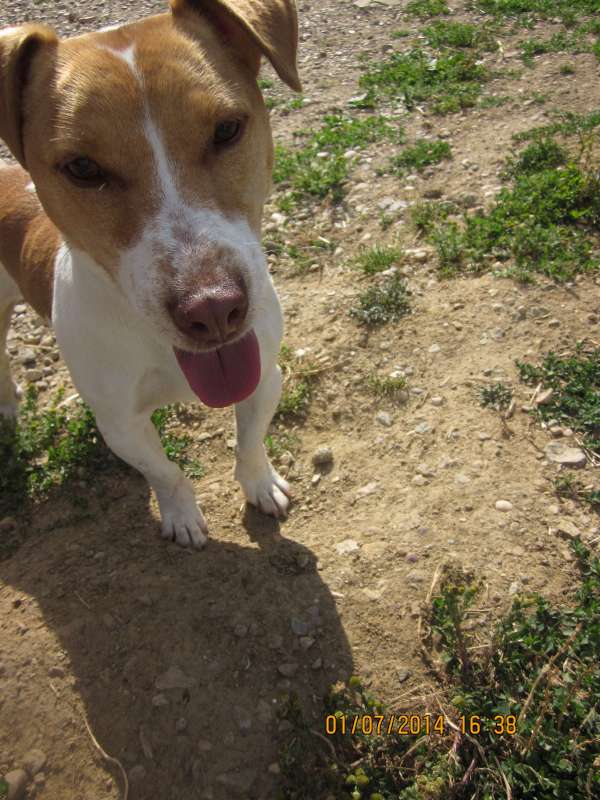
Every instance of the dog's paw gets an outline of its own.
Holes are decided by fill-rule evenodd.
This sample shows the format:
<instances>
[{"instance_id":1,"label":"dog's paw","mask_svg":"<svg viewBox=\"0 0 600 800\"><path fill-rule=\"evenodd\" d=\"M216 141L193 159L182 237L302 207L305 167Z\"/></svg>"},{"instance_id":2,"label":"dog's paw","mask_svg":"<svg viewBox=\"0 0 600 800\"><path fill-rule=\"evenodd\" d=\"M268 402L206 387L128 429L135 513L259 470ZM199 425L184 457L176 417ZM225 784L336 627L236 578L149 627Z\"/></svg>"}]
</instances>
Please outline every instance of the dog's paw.
<instances>
[{"instance_id":1,"label":"dog's paw","mask_svg":"<svg viewBox=\"0 0 600 800\"><path fill-rule=\"evenodd\" d=\"M175 509L162 511L162 529L161 534L162 538L175 542L183 547L193 547L197 549L203 548L207 541L208 526L200 510L196 506L192 509Z\"/></svg>"},{"instance_id":2,"label":"dog's paw","mask_svg":"<svg viewBox=\"0 0 600 800\"><path fill-rule=\"evenodd\" d=\"M291 489L289 483L279 475L268 461L264 468L259 471L241 463L236 464L235 478L239 481L247 501L264 513L277 518L286 517L291 495Z\"/></svg>"},{"instance_id":3,"label":"dog's paw","mask_svg":"<svg viewBox=\"0 0 600 800\"><path fill-rule=\"evenodd\" d=\"M166 497L157 492L157 496L162 520L162 527L161 534L162 538L175 542L183 547L193 547L200 550L207 543L208 527L204 517L196 503L193 491L187 487L180 487L178 490Z\"/></svg>"}]
</instances>

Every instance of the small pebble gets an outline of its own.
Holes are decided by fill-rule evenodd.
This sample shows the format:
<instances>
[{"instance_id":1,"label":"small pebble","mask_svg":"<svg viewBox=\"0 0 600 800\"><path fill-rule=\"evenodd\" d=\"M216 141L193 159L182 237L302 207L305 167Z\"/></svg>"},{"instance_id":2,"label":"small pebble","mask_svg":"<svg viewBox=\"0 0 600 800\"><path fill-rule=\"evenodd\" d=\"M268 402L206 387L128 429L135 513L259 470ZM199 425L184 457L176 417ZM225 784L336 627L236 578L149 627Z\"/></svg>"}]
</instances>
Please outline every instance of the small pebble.
<instances>
[{"instance_id":1,"label":"small pebble","mask_svg":"<svg viewBox=\"0 0 600 800\"><path fill-rule=\"evenodd\" d=\"M499 500L495 502L495 507L497 511L507 512L512 510L513 506L511 502L506 500Z\"/></svg>"}]
</instances>

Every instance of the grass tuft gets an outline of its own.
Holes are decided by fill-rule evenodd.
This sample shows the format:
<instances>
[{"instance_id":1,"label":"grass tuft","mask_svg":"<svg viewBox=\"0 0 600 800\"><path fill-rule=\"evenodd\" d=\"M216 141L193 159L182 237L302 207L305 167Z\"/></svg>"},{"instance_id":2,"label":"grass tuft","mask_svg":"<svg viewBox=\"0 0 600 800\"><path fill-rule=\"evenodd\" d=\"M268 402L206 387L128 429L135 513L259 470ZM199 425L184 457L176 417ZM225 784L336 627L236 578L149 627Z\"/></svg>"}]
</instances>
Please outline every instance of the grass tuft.
<instances>
[{"instance_id":1,"label":"grass tuft","mask_svg":"<svg viewBox=\"0 0 600 800\"><path fill-rule=\"evenodd\" d=\"M358 297L358 305L351 308L349 314L361 324L371 327L380 325L398 320L410 312L409 292L403 279L396 273L384 283L370 287Z\"/></svg>"},{"instance_id":2,"label":"grass tuft","mask_svg":"<svg viewBox=\"0 0 600 800\"><path fill-rule=\"evenodd\" d=\"M516 361L522 382L533 385L541 383L543 387L553 389L553 394L549 402L538 406L535 413L544 421L554 420L580 434L586 447L600 458L600 348L586 348L583 342L579 342L571 355L558 355L552 352L547 355L539 366Z\"/></svg>"},{"instance_id":3,"label":"grass tuft","mask_svg":"<svg viewBox=\"0 0 600 800\"><path fill-rule=\"evenodd\" d=\"M363 248L353 262L355 266L359 268L366 274L371 275L388 269L402 259L402 255L400 249L394 246L387 246L375 245L370 248Z\"/></svg>"},{"instance_id":4,"label":"grass tuft","mask_svg":"<svg viewBox=\"0 0 600 800\"><path fill-rule=\"evenodd\" d=\"M428 166L439 163L443 160L452 158L451 148L449 144L442 140L436 140L420 139L412 146L404 148L400 154L392 158L391 163L393 171L397 174L402 174L408 170L414 170L421 171Z\"/></svg>"},{"instance_id":5,"label":"grass tuft","mask_svg":"<svg viewBox=\"0 0 600 800\"><path fill-rule=\"evenodd\" d=\"M418 103L430 102L434 112L444 114L475 106L483 84L489 77L487 70L476 59L476 55L466 52L445 52L433 57L420 48L414 48L407 53L392 53L387 60L369 65L359 81L360 85L367 93L364 104L371 107L381 100L401 101L409 111Z\"/></svg>"}]
</instances>

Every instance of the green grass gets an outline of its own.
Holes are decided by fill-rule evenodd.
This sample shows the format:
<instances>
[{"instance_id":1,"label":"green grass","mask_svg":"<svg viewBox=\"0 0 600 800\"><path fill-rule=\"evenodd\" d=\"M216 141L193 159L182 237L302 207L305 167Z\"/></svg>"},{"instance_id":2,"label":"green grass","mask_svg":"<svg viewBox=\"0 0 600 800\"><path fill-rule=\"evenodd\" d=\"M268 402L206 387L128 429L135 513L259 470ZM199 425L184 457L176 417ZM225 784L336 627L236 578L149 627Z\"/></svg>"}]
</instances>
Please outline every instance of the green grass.
<instances>
[{"instance_id":1,"label":"green grass","mask_svg":"<svg viewBox=\"0 0 600 800\"><path fill-rule=\"evenodd\" d=\"M456 205L449 201L426 201L413 205L410 209L410 217L413 225L419 234L426 236L430 235L440 223L447 219L450 214L456 213L458 209Z\"/></svg>"},{"instance_id":2,"label":"green grass","mask_svg":"<svg viewBox=\"0 0 600 800\"><path fill-rule=\"evenodd\" d=\"M370 248L362 248L353 261L353 265L359 268L366 274L373 274L384 271L400 261L402 257L401 250L395 246L387 246L375 245Z\"/></svg>"},{"instance_id":3,"label":"green grass","mask_svg":"<svg viewBox=\"0 0 600 800\"><path fill-rule=\"evenodd\" d=\"M596 512L600 512L600 488L596 488L593 484L589 485L585 485L571 473L560 473L554 480L554 488L558 497L572 500L578 503L583 503L587 504Z\"/></svg>"},{"instance_id":4,"label":"green grass","mask_svg":"<svg viewBox=\"0 0 600 800\"><path fill-rule=\"evenodd\" d=\"M373 107L380 101L401 101L409 111L418 104L429 102L434 113L444 114L475 106L484 82L489 78L488 72L477 60L476 54L462 51L440 53L434 58L421 48L414 48L407 53L392 53L386 60L368 65L358 83L367 92L363 104L367 107Z\"/></svg>"},{"instance_id":5,"label":"green grass","mask_svg":"<svg viewBox=\"0 0 600 800\"><path fill-rule=\"evenodd\" d=\"M589 48L578 32L571 32L561 31L554 34L547 40L529 39L520 43L519 47L521 51L521 59L528 67L533 67L534 63L534 56L551 53L564 52L577 53L582 52Z\"/></svg>"},{"instance_id":6,"label":"green grass","mask_svg":"<svg viewBox=\"0 0 600 800\"><path fill-rule=\"evenodd\" d=\"M536 140L548 138L556 135L567 136L577 135L581 137L594 131L600 126L600 109L589 112L590 113L584 115L572 112L555 112L557 119L555 122L542 126L538 126L516 134L512 137L514 142L519 142Z\"/></svg>"},{"instance_id":7,"label":"green grass","mask_svg":"<svg viewBox=\"0 0 600 800\"><path fill-rule=\"evenodd\" d=\"M583 156L577 161L570 157L555 143L548 139L537 139L520 156L509 160L507 169L513 178L513 185L501 190L489 212L465 216L460 224L454 222L435 225L428 238L435 244L442 274L448 276L461 272L481 272L496 262L507 265L499 273L527 282L533 280L537 272L560 282L571 279L577 273L599 269L600 264L595 234L600 223L600 181L596 171Z\"/></svg>"},{"instance_id":8,"label":"green grass","mask_svg":"<svg viewBox=\"0 0 600 800\"><path fill-rule=\"evenodd\" d=\"M407 15L417 17L421 19L429 18L440 15L446 15L451 12L445 0L411 0L407 4L404 10Z\"/></svg>"},{"instance_id":9,"label":"green grass","mask_svg":"<svg viewBox=\"0 0 600 800\"><path fill-rule=\"evenodd\" d=\"M572 27L580 17L597 13L599 9L597 0L545 0L476 0L476 7L488 14L501 18L511 18L517 20L522 24L532 25L534 21L552 18L559 18L568 27Z\"/></svg>"},{"instance_id":10,"label":"green grass","mask_svg":"<svg viewBox=\"0 0 600 800\"><path fill-rule=\"evenodd\" d=\"M580 434L586 447L600 456L600 348L586 348L583 343L579 343L571 355L558 355L552 352L547 355L539 366L516 361L522 381L531 385L542 384L544 388L552 388L554 392L549 402L537 407L535 413L543 420L547 421L552 419Z\"/></svg>"},{"instance_id":11,"label":"green grass","mask_svg":"<svg viewBox=\"0 0 600 800\"><path fill-rule=\"evenodd\" d=\"M273 181L289 191L289 198L293 201L308 197L324 198L329 196L336 202L343 197L343 186L348 176L352 160L343 155L349 150L359 150L373 142L385 139L395 142L403 141L403 132L401 128L380 116L369 116L362 118L353 118L340 115L326 115L319 130L297 132L297 136L303 140L298 147L284 147L278 144L275 148L275 164L273 174Z\"/></svg>"},{"instance_id":12,"label":"green grass","mask_svg":"<svg viewBox=\"0 0 600 800\"><path fill-rule=\"evenodd\" d=\"M419 139L413 146L406 147L397 155L392 158L390 163L393 172L400 175L404 174L408 170L412 171L415 170L420 172L428 166L440 163L443 160L448 160L452 158L451 148L447 142L440 140Z\"/></svg>"},{"instance_id":13,"label":"green grass","mask_svg":"<svg viewBox=\"0 0 600 800\"><path fill-rule=\"evenodd\" d=\"M572 75L576 74L576 70L575 69L572 65L568 64L565 64L561 66L559 71L561 75Z\"/></svg>"},{"instance_id":14,"label":"green grass","mask_svg":"<svg viewBox=\"0 0 600 800\"><path fill-rule=\"evenodd\" d=\"M265 437L265 445L269 458L276 460L280 458L284 452L288 452L293 455L298 452L301 443L298 437L291 433L284 432L276 434L270 434Z\"/></svg>"},{"instance_id":15,"label":"green grass","mask_svg":"<svg viewBox=\"0 0 600 800\"><path fill-rule=\"evenodd\" d=\"M511 388L502 382L498 382L488 386L482 387L479 391L480 406L487 407L500 411L507 409L511 402L513 394Z\"/></svg>"},{"instance_id":16,"label":"green grass","mask_svg":"<svg viewBox=\"0 0 600 800\"><path fill-rule=\"evenodd\" d=\"M356 676L332 686L324 701L320 723L309 723L302 714L298 697L290 695L280 714L292 729L282 737L278 762L281 772L278 800L506 800L587 800L600 796L600 711L600 562L578 540L570 543L580 573L565 603L557 607L536 593L517 596L508 612L488 632L475 623L481 615L483 581L453 565L445 564L431 602L422 613L420 652L433 684L431 694L425 688L423 701L407 701L398 709L385 707Z\"/></svg>"},{"instance_id":17,"label":"green grass","mask_svg":"<svg viewBox=\"0 0 600 800\"><path fill-rule=\"evenodd\" d=\"M122 463L116 458L106 446L98 430L91 409L80 400L67 407L58 407L64 396L64 388L58 391L48 407L42 410L38 409L38 396L34 386L29 386L24 399L20 406L17 421L0 418L0 515L23 509L29 502L43 499L52 490L66 485L76 479L94 480L98 473ZM191 477L198 477L203 474L201 466L185 454L191 437L175 435L167 430L167 425L174 412L168 408L157 411L153 416L168 457L181 465Z\"/></svg>"},{"instance_id":18,"label":"green grass","mask_svg":"<svg viewBox=\"0 0 600 800\"><path fill-rule=\"evenodd\" d=\"M318 379L320 371L312 361L306 357L297 358L287 344L282 343L280 348L279 363L283 377L283 385L282 394L273 419L278 422L292 420L305 417L308 411L309 404L315 384Z\"/></svg>"},{"instance_id":19,"label":"green grass","mask_svg":"<svg viewBox=\"0 0 600 800\"><path fill-rule=\"evenodd\" d=\"M390 322L397 321L410 312L409 292L403 279L396 273L383 283L371 286L357 298L358 303L349 310L349 314L361 324L370 327L378 326Z\"/></svg>"},{"instance_id":20,"label":"green grass","mask_svg":"<svg viewBox=\"0 0 600 800\"><path fill-rule=\"evenodd\" d=\"M405 377L380 377L376 373L367 377L366 383L369 389L378 397L398 402L406 402L407 398L407 383Z\"/></svg>"},{"instance_id":21,"label":"green grass","mask_svg":"<svg viewBox=\"0 0 600 800\"><path fill-rule=\"evenodd\" d=\"M438 20L422 30L429 45L436 48L446 47L457 48L475 48L491 52L499 48L494 34L489 25L476 25L467 23Z\"/></svg>"}]
</instances>

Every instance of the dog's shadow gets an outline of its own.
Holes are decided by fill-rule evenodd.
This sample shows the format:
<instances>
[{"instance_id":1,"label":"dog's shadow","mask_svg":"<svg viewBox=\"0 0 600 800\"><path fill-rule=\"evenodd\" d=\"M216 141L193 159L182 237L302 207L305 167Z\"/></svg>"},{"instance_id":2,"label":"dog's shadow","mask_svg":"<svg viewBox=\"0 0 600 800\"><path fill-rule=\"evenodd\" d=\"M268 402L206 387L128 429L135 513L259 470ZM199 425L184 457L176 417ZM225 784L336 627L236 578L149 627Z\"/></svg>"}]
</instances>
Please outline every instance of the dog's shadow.
<instances>
[{"instance_id":1,"label":"dog's shadow","mask_svg":"<svg viewBox=\"0 0 600 800\"><path fill-rule=\"evenodd\" d=\"M0 609L39 633L13 631L2 655L15 687L31 680L34 691L7 693L0 709L10 729L14 762L31 746L47 751L46 797L79 797L69 789L71 779L85 797L107 795L105 785L87 786L71 747L102 763L68 699L73 696L69 683L80 697L91 730L104 751L120 760L131 779L129 798L274 798L277 754L286 692L297 692L310 726L322 732L321 700L331 683L352 673L352 658L332 595L320 577L316 557L308 548L294 541L293 517L286 524L286 536L281 535L278 523L247 505L242 519L230 516L226 507L206 509L212 536L204 552L187 551L159 539L156 518L149 513L147 484L137 475L121 477L121 497L104 506L100 515L32 537L8 560L0 563L0 581L33 599L11 609L6 594ZM32 623L38 603L44 623ZM247 528L247 543L240 543L239 526ZM46 704L35 699L39 692L49 699ZM121 784L118 771L104 764ZM44 666L28 675L31 664Z\"/></svg>"}]
</instances>

